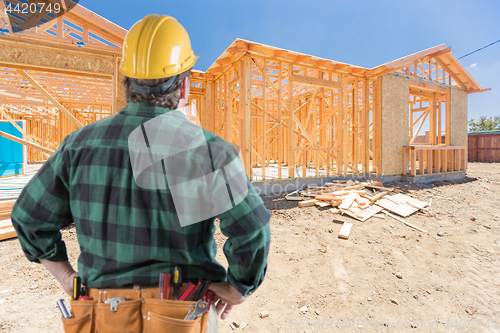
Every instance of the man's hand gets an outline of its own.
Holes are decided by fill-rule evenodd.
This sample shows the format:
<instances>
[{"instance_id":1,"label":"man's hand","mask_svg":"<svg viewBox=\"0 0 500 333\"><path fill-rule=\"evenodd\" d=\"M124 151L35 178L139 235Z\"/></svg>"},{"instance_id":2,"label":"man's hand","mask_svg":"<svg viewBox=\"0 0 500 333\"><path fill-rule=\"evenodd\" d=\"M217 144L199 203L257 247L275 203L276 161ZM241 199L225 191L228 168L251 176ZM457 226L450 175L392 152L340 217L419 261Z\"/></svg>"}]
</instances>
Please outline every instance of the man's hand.
<instances>
[{"instance_id":1,"label":"man's hand","mask_svg":"<svg viewBox=\"0 0 500 333\"><path fill-rule=\"evenodd\" d=\"M40 259L40 261L58 281L61 285L64 290L68 295L72 295L73 291L73 278L79 274L75 271L74 271L72 267L68 261L62 262L58 262L50 261L46 259Z\"/></svg>"},{"instance_id":2,"label":"man's hand","mask_svg":"<svg viewBox=\"0 0 500 333\"><path fill-rule=\"evenodd\" d=\"M244 302L246 298L241 294L232 286L227 282L215 282L217 283L212 283L209 289L213 291L214 295L213 302L220 300L216 307L217 313L222 318L220 319L225 320L234 306L240 304ZM223 309L225 304L225 309Z\"/></svg>"}]
</instances>

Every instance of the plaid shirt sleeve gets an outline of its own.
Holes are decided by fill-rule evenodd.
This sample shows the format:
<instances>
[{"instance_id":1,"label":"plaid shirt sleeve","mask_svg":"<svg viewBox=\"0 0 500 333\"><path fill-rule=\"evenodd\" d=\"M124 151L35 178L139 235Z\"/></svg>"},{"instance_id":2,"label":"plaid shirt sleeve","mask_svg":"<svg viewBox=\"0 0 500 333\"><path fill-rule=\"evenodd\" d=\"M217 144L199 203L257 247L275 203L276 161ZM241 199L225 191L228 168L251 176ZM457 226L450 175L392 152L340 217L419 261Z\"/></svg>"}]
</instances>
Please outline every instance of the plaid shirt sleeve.
<instances>
[{"instance_id":1,"label":"plaid shirt sleeve","mask_svg":"<svg viewBox=\"0 0 500 333\"><path fill-rule=\"evenodd\" d=\"M64 149L65 143L64 141L24 188L14 206L11 215L12 223L17 233L22 249L29 261L40 263L39 259L47 259L53 261L64 261L68 260L65 244L59 230L73 223L69 203L69 196L67 186L68 172L64 160Z\"/></svg>"},{"instance_id":2,"label":"plaid shirt sleeve","mask_svg":"<svg viewBox=\"0 0 500 333\"><path fill-rule=\"evenodd\" d=\"M270 229L269 222L271 214L266 208L261 198L254 188L246 175L241 163L233 164L237 168L231 172L225 172L228 178L228 184L234 184L234 178L239 177L239 185L248 189L248 193L241 202L237 203L238 194L235 190L235 186L231 186L232 198L236 204L233 208L219 216L221 232L228 238L223 248L228 264L227 281L245 296L251 295L262 283L266 272L270 241ZM233 149L226 153L225 161L233 159L236 154Z\"/></svg>"}]
</instances>

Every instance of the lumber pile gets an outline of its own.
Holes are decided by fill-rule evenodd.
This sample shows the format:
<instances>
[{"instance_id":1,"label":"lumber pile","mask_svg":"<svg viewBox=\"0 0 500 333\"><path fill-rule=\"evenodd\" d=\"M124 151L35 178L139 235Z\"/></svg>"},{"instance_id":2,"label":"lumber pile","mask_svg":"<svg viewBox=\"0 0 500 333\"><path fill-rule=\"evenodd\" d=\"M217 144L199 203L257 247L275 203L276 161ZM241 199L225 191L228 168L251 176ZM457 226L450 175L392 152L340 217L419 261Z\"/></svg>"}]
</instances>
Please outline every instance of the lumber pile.
<instances>
[{"instance_id":1,"label":"lumber pile","mask_svg":"<svg viewBox=\"0 0 500 333\"><path fill-rule=\"evenodd\" d=\"M12 225L11 218L10 220L12 208L16 200L10 200L8 201L0 201L0 240L8 239L10 238L17 237L17 233Z\"/></svg>"},{"instance_id":2,"label":"lumber pile","mask_svg":"<svg viewBox=\"0 0 500 333\"><path fill-rule=\"evenodd\" d=\"M365 221L378 213L383 212L399 221L403 221L390 213L405 217L425 208L428 204L401 193L394 194L395 188L385 188L381 182L375 182L343 181L339 180L337 181L328 182L321 186L307 186L307 188L301 191L296 191L286 196L286 200L297 200L299 207L317 206L322 208L325 207L331 207L328 211L332 213L348 215L360 221ZM424 230L404 222L402 222L420 231Z\"/></svg>"}]
</instances>

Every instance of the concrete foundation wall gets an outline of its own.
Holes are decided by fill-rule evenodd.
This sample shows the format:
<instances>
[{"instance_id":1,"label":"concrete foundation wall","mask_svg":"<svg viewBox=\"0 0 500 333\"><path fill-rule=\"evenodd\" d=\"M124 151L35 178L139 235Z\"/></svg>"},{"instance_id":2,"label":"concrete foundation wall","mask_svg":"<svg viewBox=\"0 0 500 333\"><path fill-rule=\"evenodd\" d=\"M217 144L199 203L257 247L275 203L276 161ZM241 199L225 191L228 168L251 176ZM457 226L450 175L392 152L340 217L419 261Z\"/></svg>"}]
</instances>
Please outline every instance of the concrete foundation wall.
<instances>
[{"instance_id":1,"label":"concrete foundation wall","mask_svg":"<svg viewBox=\"0 0 500 333\"><path fill-rule=\"evenodd\" d=\"M318 185L322 185L333 180L351 180L366 181L371 180L385 182L401 182L424 183L430 183L440 181L455 181L460 180L466 177L466 171L460 171L462 172L443 173L439 174L416 176L417 177L397 175L392 176L364 175L351 175L330 177L326 177L294 179L287 179L271 181L254 181L252 183L258 194L264 195L275 194L289 193L296 190L304 190L307 186Z\"/></svg>"},{"instance_id":2,"label":"concrete foundation wall","mask_svg":"<svg viewBox=\"0 0 500 333\"><path fill-rule=\"evenodd\" d=\"M382 158L382 175L401 175L403 172L403 146L408 145L410 140L409 133L409 80L404 77L387 74L382 77Z\"/></svg>"}]
</instances>

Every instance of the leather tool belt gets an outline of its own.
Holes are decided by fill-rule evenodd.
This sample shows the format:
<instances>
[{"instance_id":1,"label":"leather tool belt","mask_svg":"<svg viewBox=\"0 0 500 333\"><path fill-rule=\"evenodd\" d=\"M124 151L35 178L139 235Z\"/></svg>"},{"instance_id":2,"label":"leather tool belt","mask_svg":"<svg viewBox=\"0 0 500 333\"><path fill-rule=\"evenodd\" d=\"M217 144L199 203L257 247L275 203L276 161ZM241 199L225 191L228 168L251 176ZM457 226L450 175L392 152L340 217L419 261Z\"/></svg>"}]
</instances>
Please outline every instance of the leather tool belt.
<instances>
[{"instance_id":1,"label":"leather tool belt","mask_svg":"<svg viewBox=\"0 0 500 333\"><path fill-rule=\"evenodd\" d=\"M62 318L65 333L116 333L160 333L164 332L185 333L206 333L208 321L208 312L194 320L184 320L191 306L197 302L158 299L158 288L146 288L142 289L89 289L89 295L94 300L71 300L71 310L72 318ZM108 300L117 297L124 297L127 301L104 303Z\"/></svg>"}]
</instances>

